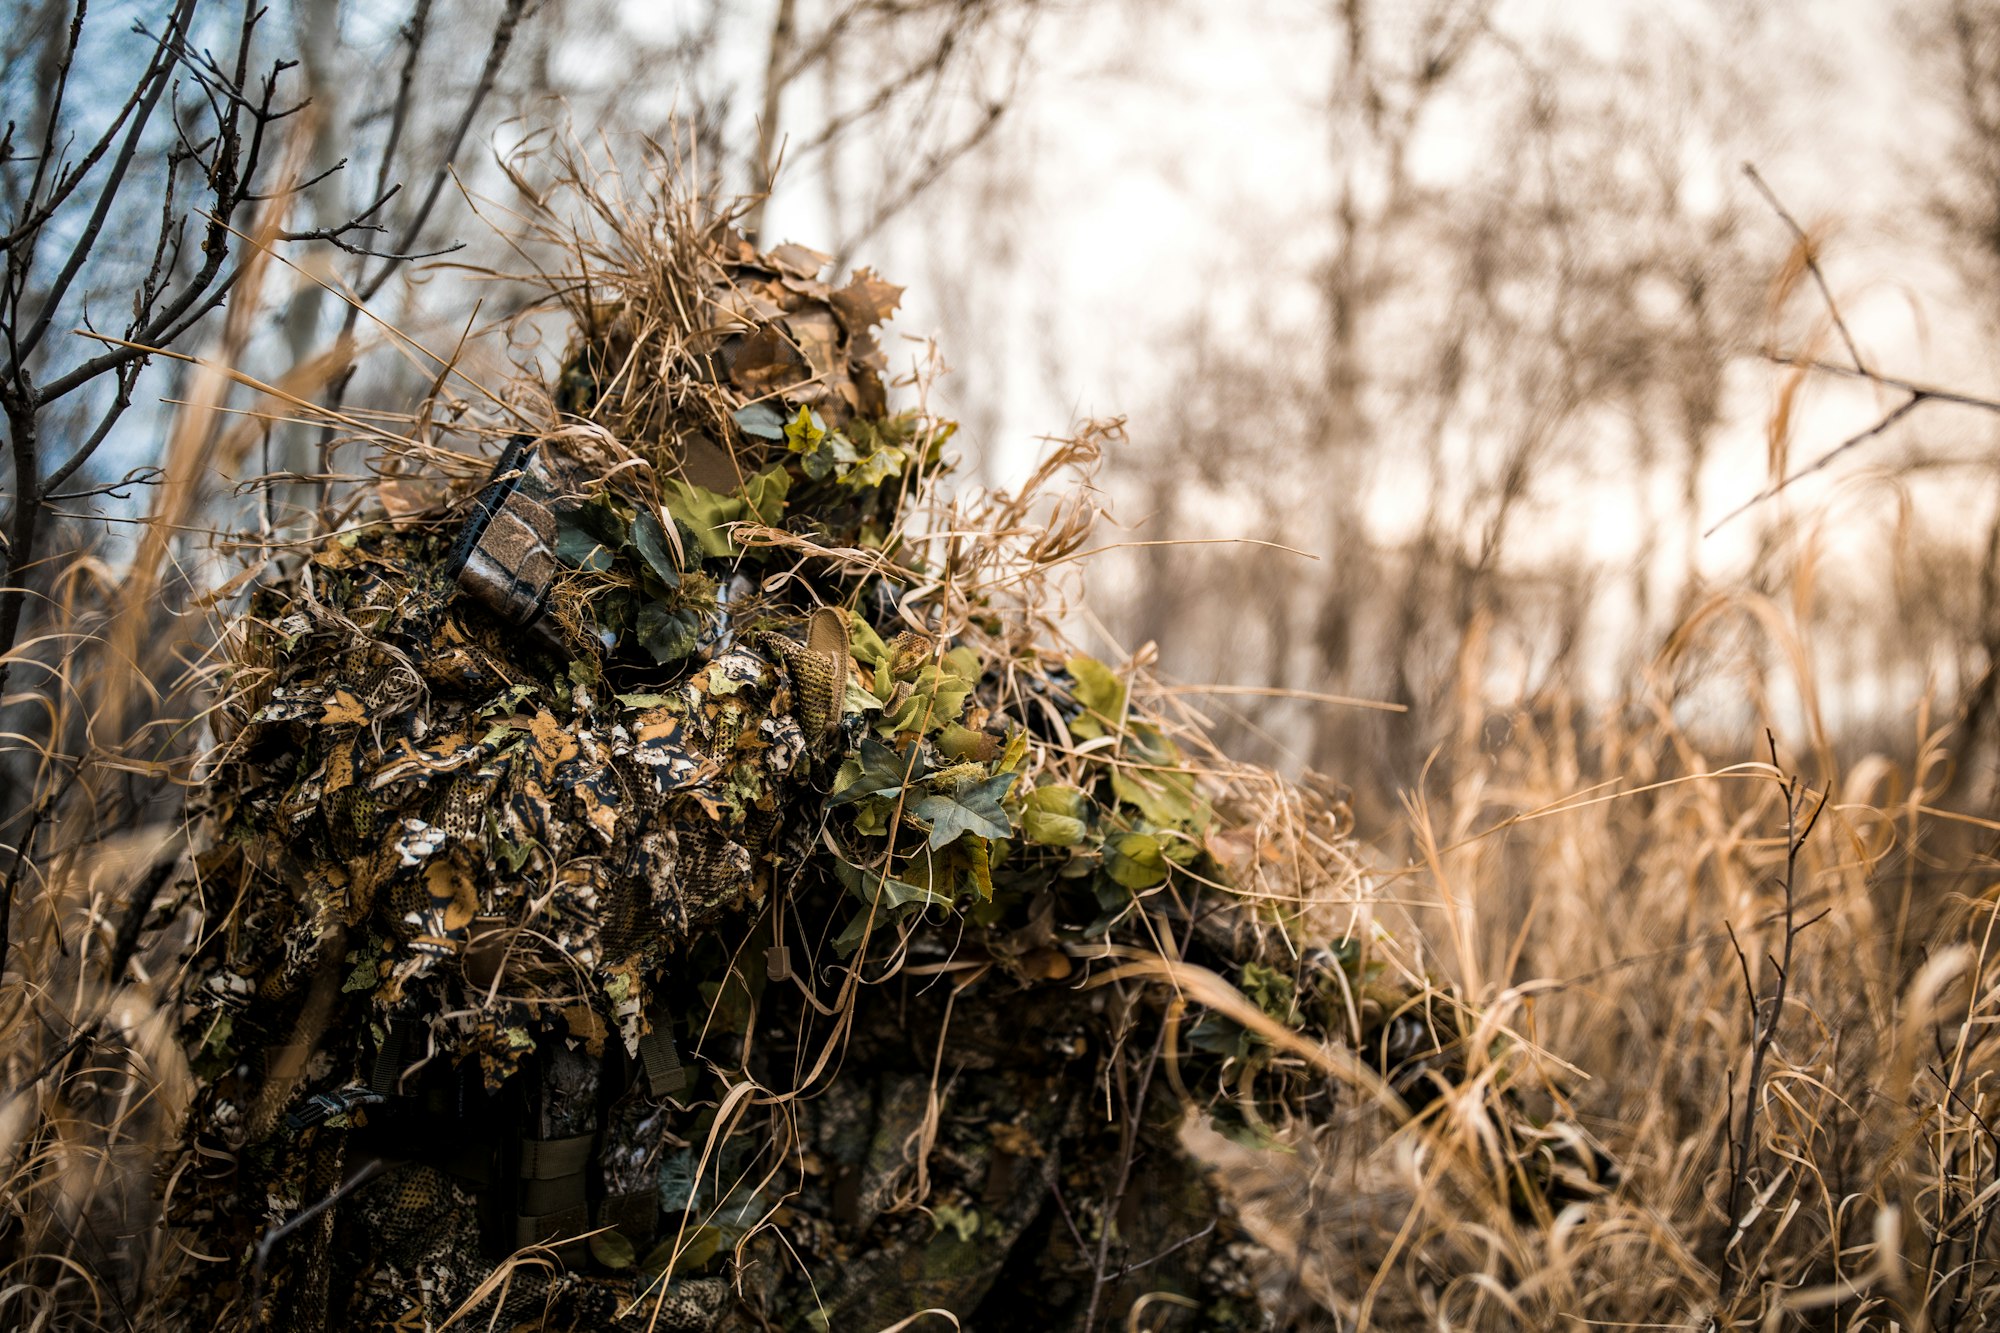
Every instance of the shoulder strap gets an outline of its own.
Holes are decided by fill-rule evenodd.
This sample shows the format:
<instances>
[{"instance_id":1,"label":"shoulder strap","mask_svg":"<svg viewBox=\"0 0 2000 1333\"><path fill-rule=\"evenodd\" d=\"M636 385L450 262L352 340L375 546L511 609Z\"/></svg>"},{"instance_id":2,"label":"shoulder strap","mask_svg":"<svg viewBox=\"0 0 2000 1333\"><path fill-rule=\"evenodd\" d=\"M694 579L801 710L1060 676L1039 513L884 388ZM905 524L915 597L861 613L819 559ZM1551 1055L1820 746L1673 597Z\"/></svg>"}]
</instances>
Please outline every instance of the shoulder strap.
<instances>
[{"instance_id":1,"label":"shoulder strap","mask_svg":"<svg viewBox=\"0 0 2000 1333\"><path fill-rule=\"evenodd\" d=\"M687 1085L687 1074L681 1063L665 1018L655 1018L650 1029L639 1039L639 1054L650 1093L655 1099L681 1092Z\"/></svg>"}]
</instances>

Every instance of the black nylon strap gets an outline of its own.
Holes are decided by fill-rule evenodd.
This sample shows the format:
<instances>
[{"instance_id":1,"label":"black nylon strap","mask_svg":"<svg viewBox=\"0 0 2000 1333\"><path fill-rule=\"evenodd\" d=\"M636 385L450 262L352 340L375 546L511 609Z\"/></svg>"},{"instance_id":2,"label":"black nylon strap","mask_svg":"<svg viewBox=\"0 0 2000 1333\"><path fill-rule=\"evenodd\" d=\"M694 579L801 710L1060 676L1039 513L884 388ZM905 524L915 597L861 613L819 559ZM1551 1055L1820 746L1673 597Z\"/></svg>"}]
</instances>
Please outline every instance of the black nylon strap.
<instances>
[{"instance_id":1,"label":"black nylon strap","mask_svg":"<svg viewBox=\"0 0 2000 1333\"><path fill-rule=\"evenodd\" d=\"M399 1095L401 1077L409 1062L410 1051L425 1026L416 1020L400 1017L392 1017L387 1021L385 1038L379 1046L370 1074L369 1090L383 1099Z\"/></svg>"}]
</instances>

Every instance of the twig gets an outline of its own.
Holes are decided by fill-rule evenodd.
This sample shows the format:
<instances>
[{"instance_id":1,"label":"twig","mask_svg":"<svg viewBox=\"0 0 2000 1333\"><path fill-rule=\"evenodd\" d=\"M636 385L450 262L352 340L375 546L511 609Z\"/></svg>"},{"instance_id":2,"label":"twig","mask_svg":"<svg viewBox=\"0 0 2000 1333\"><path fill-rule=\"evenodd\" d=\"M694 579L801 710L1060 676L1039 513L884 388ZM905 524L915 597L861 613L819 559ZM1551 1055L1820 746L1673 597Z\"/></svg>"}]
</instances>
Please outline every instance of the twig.
<instances>
[{"instance_id":1,"label":"twig","mask_svg":"<svg viewBox=\"0 0 2000 1333\"><path fill-rule=\"evenodd\" d=\"M399 256L412 250L427 223L450 176L451 168L481 108L494 87L526 6L526 0L507 0L495 24L484 63L422 200L399 236L391 254L383 256L388 262L358 285L359 300L367 302L378 292L400 262ZM414 44L422 42L420 33L413 40L412 61L415 57Z\"/></svg>"},{"instance_id":2,"label":"twig","mask_svg":"<svg viewBox=\"0 0 2000 1333\"><path fill-rule=\"evenodd\" d=\"M1803 228L1786 209L1753 164L1745 162L1741 168L1778 216L1793 233L1809 271L1819 289L1834 324L1853 362L1855 371L1867 377L1871 374L1839 310L1817 256L1817 247Z\"/></svg>"},{"instance_id":3,"label":"twig","mask_svg":"<svg viewBox=\"0 0 2000 1333\"><path fill-rule=\"evenodd\" d=\"M1107 1200L1099 1223L1100 1239L1093 1267L1094 1281L1085 1319L1080 1327L1087 1333L1095 1327L1095 1318L1107 1286L1120 1276L1106 1273L1113 1222L1128 1190L1152 1078L1166 1037L1167 1023L1159 1023L1154 1043L1141 1075L1136 1096L1124 1106L1123 1145L1117 1185Z\"/></svg>"},{"instance_id":4,"label":"twig","mask_svg":"<svg viewBox=\"0 0 2000 1333\"><path fill-rule=\"evenodd\" d=\"M1181 1250L1213 1234L1218 1224L1213 1218L1204 1228L1176 1242L1147 1259L1134 1263L1127 1263L1111 1280L1120 1280L1126 1276L1151 1266L1167 1258Z\"/></svg>"},{"instance_id":5,"label":"twig","mask_svg":"<svg viewBox=\"0 0 2000 1333\"><path fill-rule=\"evenodd\" d=\"M1858 378L1880 386L1920 395L1927 400L2000 413L2000 399L1976 395L1873 371L1857 371L1838 363L1766 349L1763 354L1766 359L1777 364L1851 379Z\"/></svg>"},{"instance_id":6,"label":"twig","mask_svg":"<svg viewBox=\"0 0 2000 1333\"><path fill-rule=\"evenodd\" d=\"M1844 453L1880 435L1924 403L1936 401L2000 412L2000 402L1879 374L1866 362L1842 315L1818 259L1816 245L1753 166L1746 162L1742 169L1794 236L1805 262L1851 360L1851 367L1812 358L1787 357L1767 352L1767 357L1784 365L1866 380L1871 384L1904 392L1905 400L1867 428L1852 435L1804 467L1780 478L1723 516L1702 534L1709 537L1742 513L1774 497L1800 479L1824 469Z\"/></svg>"},{"instance_id":7,"label":"twig","mask_svg":"<svg viewBox=\"0 0 2000 1333\"><path fill-rule=\"evenodd\" d=\"M1848 438L1806 466L1770 486L1717 521L1703 535L1710 536L1741 513L1774 496L1799 479L1823 469L1840 454L1880 434L1926 401L1965 407L2000 414L2000 400L1885 375L1868 368L1855 368L1824 360L1766 351L1765 358L1777 364L1847 378L1862 379L1872 384L1905 393L1905 401L1867 429Z\"/></svg>"},{"instance_id":8,"label":"twig","mask_svg":"<svg viewBox=\"0 0 2000 1333\"><path fill-rule=\"evenodd\" d=\"M1704 532L1704 537L1712 535L1731 520L1776 495L1800 479L1824 469L1842 454L1884 432L1923 403L1934 399L1935 395L1920 391L1910 393L1904 402L1866 429L1849 437L1804 467L1785 476L1736 507Z\"/></svg>"},{"instance_id":9,"label":"twig","mask_svg":"<svg viewBox=\"0 0 2000 1333\"><path fill-rule=\"evenodd\" d=\"M1798 776L1778 779L1785 799L1787 851L1783 883L1784 905L1782 960L1771 959L1777 976L1769 997L1760 996L1751 981L1746 957L1739 944L1737 954L1751 1005L1753 1047L1745 1084L1741 1122L1729 1144L1730 1179L1721 1257L1720 1302L1731 1302L1747 1275L1736 1271L1735 1235L1742 1226L1741 1207L1743 1191L1747 1188L1754 1147L1754 1127L1767 1060L1783 1017L1792 972L1796 940L1806 924L1796 919L1796 880L1798 856L1826 805L1830 789L1822 795L1801 826L1800 817L1811 790L1802 793ZM1774 734L1766 732L1774 770L1780 767Z\"/></svg>"},{"instance_id":10,"label":"twig","mask_svg":"<svg viewBox=\"0 0 2000 1333\"><path fill-rule=\"evenodd\" d=\"M44 502L71 501L103 496L121 500L132 499L130 487L160 484L165 478L164 470L156 465L143 465L130 470L119 480L71 492L44 491L42 497Z\"/></svg>"}]
</instances>

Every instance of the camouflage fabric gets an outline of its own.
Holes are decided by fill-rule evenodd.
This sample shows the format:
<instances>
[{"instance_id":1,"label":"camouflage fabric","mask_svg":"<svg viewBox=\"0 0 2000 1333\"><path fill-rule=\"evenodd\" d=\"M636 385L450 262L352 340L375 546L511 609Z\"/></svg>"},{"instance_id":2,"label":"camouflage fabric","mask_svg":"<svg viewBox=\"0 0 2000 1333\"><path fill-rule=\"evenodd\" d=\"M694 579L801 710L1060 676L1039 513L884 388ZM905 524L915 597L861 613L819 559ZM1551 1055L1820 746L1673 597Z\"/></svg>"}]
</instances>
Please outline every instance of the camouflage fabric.
<instances>
[{"instance_id":1,"label":"camouflage fabric","mask_svg":"<svg viewBox=\"0 0 2000 1333\"><path fill-rule=\"evenodd\" d=\"M641 1066L655 1024L702 1049L691 1018L714 1010L727 961L702 957L717 923L751 914L781 884L801 917L829 919L845 894L824 873L809 887L797 874L820 799L805 784L848 747L830 704L826 650L765 631L757 648L726 646L668 690L620 696L547 649L501 654L500 616L423 570L439 543L390 537L332 544L316 558L318 595L268 606L266 687L252 697L228 762L258 781L217 813L222 835L204 863L204 892L234 900L232 920L194 960L188 1033L207 1078L192 1121L194 1170L170 1200L207 1251L249 1256L249 1271L188 1285L187 1307L282 1327L436 1327L516 1248L615 1225L617 1237L513 1272L501 1317L547 1327L648 1327L724 1329L753 1309L782 1327L883 1327L922 1308L1029 1310L1050 1328L1082 1317L1100 1196L1105 1128L1083 1105L1104 1070L1087 1015L1068 996L997 976L960 996L946 1071L934 1068L944 1015L937 995L865 995L848 1059L869 1075L797 1105L798 1160L746 1199L707 1199L704 1264L720 1263L766 1213L783 1212L791 1260L766 1236L752 1239L737 1283L683 1272L665 1293L634 1263L671 1214L697 1215L703 1202L687 1182L711 1083L655 1096ZM1148 1130L1119 1251L1168 1248L1213 1224L1214 1202L1172 1150L1170 1124ZM796 989L772 985L764 952L751 947L737 1003L760 1000L768 1050L786 1053L811 1018ZM523 1144L591 1140L570 1194L520 1198ZM912 1206L910 1174L934 1076L942 1080L923 1207ZM1148 1276L1197 1292L1207 1245L1190 1245ZM342 1187L351 1191L300 1227L296 1219Z\"/></svg>"}]
</instances>

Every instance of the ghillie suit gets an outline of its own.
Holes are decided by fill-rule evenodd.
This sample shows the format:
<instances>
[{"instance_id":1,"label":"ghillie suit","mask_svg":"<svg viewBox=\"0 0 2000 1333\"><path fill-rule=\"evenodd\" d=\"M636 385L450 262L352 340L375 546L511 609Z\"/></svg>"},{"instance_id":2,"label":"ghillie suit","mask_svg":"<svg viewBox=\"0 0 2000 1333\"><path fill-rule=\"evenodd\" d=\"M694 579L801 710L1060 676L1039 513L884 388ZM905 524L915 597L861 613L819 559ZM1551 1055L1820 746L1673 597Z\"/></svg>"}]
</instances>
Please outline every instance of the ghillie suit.
<instances>
[{"instance_id":1,"label":"ghillie suit","mask_svg":"<svg viewBox=\"0 0 2000 1333\"><path fill-rule=\"evenodd\" d=\"M1175 1136L1190 1116L1245 1143L1425 1106L1478 1063L1496 1144L1527 1208L1595 1189L1601 1163L1578 1134L1534 1125L1492 1071L1501 1040L1396 955L1364 913L1338 805L1212 755L1194 730L1148 704L1143 676L1064 652L1041 603L1045 578L1082 548L1091 511L1077 490L1037 521L1032 493L1094 460L1090 438L1063 447L1023 498L940 499L945 422L888 408L874 332L900 294L864 271L838 289L818 280L824 257L791 245L759 255L724 223L671 214L569 291L578 333L552 392L511 399L488 479L371 513L262 586L236 627L227 732L202 785L208 846L181 906L202 919L186 982L184 1033L201 1086L165 1190L185 1259L166 1298L172 1316L198 1328L440 1328L876 1329L935 1310L972 1329L1146 1327L1272 1328L1257 1247ZM388 469L410 487L412 448Z\"/></svg>"}]
</instances>

